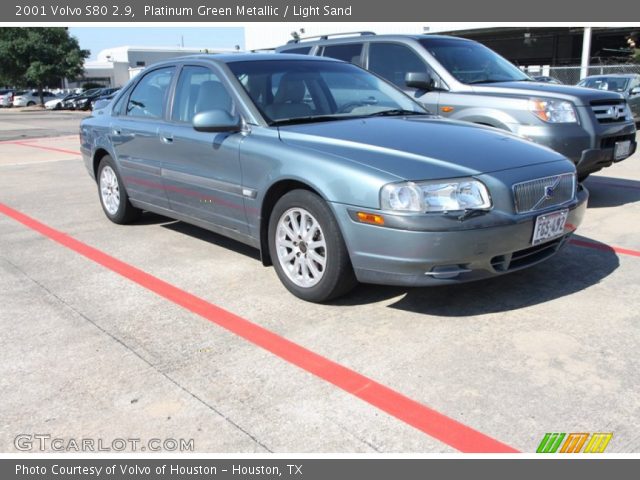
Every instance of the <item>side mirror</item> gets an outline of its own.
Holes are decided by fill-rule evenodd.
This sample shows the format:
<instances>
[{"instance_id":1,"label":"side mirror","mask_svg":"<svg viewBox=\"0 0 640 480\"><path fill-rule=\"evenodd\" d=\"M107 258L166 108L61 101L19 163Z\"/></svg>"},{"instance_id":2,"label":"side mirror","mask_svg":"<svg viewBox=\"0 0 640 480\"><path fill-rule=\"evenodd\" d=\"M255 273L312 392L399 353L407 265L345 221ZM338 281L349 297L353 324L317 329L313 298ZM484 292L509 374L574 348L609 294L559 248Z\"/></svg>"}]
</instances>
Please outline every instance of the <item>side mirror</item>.
<instances>
[{"instance_id":1,"label":"side mirror","mask_svg":"<svg viewBox=\"0 0 640 480\"><path fill-rule=\"evenodd\" d=\"M640 94L640 86L636 87L635 87L630 91L630 95L635 95Z\"/></svg>"},{"instance_id":2,"label":"side mirror","mask_svg":"<svg viewBox=\"0 0 640 480\"><path fill-rule=\"evenodd\" d=\"M197 113L193 119L193 127L196 131L205 132L239 132L242 128L242 121L239 115L232 115L225 110L211 110Z\"/></svg>"},{"instance_id":3,"label":"side mirror","mask_svg":"<svg viewBox=\"0 0 640 480\"><path fill-rule=\"evenodd\" d=\"M435 83L433 79L430 74L422 72L408 72L405 76L405 84L407 87L414 88L421 90L430 91L435 89Z\"/></svg>"}]
</instances>

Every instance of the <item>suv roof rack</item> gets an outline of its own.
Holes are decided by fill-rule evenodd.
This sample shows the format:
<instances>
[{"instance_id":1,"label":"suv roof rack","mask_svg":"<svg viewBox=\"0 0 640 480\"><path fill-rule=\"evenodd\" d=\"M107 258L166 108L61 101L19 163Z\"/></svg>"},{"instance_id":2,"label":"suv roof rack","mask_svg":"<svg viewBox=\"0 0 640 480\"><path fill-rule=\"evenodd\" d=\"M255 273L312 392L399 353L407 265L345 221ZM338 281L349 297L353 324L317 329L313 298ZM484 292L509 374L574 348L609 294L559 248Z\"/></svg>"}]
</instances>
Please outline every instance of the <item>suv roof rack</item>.
<instances>
[{"instance_id":1,"label":"suv roof rack","mask_svg":"<svg viewBox=\"0 0 640 480\"><path fill-rule=\"evenodd\" d=\"M358 35L362 36L377 35L372 31L355 31L353 32L348 32L336 33L320 35L304 37L298 37L288 41L287 44L294 44L304 40L318 39L322 40L326 40L330 37L343 36Z\"/></svg>"}]
</instances>

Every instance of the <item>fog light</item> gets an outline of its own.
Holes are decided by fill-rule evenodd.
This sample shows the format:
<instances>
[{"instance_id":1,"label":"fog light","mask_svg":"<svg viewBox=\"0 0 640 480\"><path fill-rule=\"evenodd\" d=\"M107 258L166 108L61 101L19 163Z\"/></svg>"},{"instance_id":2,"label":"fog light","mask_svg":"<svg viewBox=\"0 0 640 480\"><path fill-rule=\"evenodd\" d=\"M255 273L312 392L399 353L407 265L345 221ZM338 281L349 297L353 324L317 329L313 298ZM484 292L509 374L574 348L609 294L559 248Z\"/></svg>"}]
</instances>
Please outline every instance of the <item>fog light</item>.
<instances>
[{"instance_id":1,"label":"fog light","mask_svg":"<svg viewBox=\"0 0 640 480\"><path fill-rule=\"evenodd\" d=\"M431 276L432 278L441 279L449 279L454 278L463 273L471 272L471 270L460 266L461 265L447 265L443 266L437 266L432 268L430 272L425 272L425 275Z\"/></svg>"}]
</instances>

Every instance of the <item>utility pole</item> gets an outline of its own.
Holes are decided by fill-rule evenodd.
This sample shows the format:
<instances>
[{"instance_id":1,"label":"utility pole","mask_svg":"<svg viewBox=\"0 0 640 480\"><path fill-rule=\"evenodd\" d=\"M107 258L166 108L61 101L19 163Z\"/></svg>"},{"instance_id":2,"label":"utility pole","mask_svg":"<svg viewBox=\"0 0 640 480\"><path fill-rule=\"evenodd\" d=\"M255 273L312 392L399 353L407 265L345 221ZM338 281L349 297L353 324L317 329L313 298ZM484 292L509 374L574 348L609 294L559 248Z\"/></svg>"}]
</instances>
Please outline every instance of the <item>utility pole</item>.
<instances>
[{"instance_id":1,"label":"utility pole","mask_svg":"<svg viewBox=\"0 0 640 480\"><path fill-rule=\"evenodd\" d=\"M583 39L582 56L581 62L580 79L582 79L588 76L590 61L591 42L592 34L592 27L584 27Z\"/></svg>"}]
</instances>

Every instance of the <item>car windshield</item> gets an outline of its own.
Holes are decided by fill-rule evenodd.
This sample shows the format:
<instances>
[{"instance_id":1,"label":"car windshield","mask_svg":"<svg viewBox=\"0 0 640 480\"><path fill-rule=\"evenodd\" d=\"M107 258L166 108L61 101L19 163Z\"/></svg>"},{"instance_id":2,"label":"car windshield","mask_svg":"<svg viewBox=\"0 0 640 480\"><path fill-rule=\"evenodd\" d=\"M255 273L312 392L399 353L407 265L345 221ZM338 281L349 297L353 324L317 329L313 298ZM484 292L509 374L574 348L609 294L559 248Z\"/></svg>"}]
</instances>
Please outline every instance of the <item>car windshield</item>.
<instances>
[{"instance_id":1,"label":"car windshield","mask_svg":"<svg viewBox=\"0 0 640 480\"><path fill-rule=\"evenodd\" d=\"M462 83L471 84L492 83L514 81L532 81L528 76L507 60L488 48L479 43L451 38L434 38L420 39L422 45L452 76Z\"/></svg>"},{"instance_id":2,"label":"car windshield","mask_svg":"<svg viewBox=\"0 0 640 480\"><path fill-rule=\"evenodd\" d=\"M597 77L593 78L586 78L577 85L589 88L618 92L625 92L629 83L629 79L622 77Z\"/></svg>"},{"instance_id":3,"label":"car windshield","mask_svg":"<svg viewBox=\"0 0 640 480\"><path fill-rule=\"evenodd\" d=\"M244 88L269 125L275 125L329 121L371 116L394 115L424 115L428 113L422 106L385 81L351 64L329 61L289 60L232 61L228 66Z\"/></svg>"}]
</instances>

